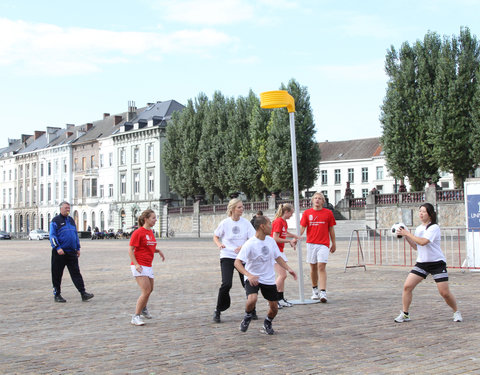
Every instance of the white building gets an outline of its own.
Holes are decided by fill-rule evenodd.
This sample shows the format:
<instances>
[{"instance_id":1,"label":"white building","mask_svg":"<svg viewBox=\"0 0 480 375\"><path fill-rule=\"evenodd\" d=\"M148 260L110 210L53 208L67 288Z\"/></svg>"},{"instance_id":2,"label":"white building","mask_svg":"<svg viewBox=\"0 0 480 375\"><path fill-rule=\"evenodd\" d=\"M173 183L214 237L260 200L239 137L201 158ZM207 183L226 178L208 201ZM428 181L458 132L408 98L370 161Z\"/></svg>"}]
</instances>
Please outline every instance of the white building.
<instances>
[{"instance_id":1,"label":"white building","mask_svg":"<svg viewBox=\"0 0 480 375\"><path fill-rule=\"evenodd\" d=\"M332 142L323 142L319 143L321 154L320 170L318 179L310 191L320 191L335 205L344 198L348 181L354 198L366 197L374 187L379 193L397 193L402 182L391 177L386 166L386 161L379 138L372 138ZM453 179L451 173L442 173L439 183L443 189L453 189ZM408 190L411 189L407 177L404 182Z\"/></svg>"}]
</instances>

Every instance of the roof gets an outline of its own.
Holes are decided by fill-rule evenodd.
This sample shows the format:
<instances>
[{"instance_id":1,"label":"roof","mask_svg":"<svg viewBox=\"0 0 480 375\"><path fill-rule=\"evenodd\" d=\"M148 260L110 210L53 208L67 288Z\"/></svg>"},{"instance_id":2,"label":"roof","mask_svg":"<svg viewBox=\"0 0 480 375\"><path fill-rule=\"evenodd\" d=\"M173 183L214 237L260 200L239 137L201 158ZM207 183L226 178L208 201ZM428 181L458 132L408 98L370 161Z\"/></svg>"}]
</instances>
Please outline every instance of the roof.
<instances>
[{"instance_id":1,"label":"roof","mask_svg":"<svg viewBox=\"0 0 480 375\"><path fill-rule=\"evenodd\" d=\"M379 137L374 138L358 139L354 140L330 142L321 142L318 144L321 152L321 162L330 161L339 161L371 158L379 156L383 156L383 152Z\"/></svg>"}]
</instances>

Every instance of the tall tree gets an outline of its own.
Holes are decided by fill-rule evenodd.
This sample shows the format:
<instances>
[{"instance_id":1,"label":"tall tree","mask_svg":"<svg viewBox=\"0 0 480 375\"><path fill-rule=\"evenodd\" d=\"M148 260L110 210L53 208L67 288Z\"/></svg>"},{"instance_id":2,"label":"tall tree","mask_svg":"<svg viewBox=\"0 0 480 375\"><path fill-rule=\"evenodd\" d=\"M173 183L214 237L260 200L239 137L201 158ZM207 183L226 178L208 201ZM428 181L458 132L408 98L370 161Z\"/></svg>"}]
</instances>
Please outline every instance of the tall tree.
<instances>
[{"instance_id":1,"label":"tall tree","mask_svg":"<svg viewBox=\"0 0 480 375\"><path fill-rule=\"evenodd\" d=\"M433 146L433 153L442 170L451 171L454 175L456 187L463 187L463 182L475 168L475 160L472 151L473 146L472 133L474 126L472 115L475 92L478 86L477 75L479 68L480 47L476 38L471 35L468 28L462 28L458 37L446 38L443 45L435 87L436 101L434 106L435 120L430 134Z\"/></svg>"}]
</instances>

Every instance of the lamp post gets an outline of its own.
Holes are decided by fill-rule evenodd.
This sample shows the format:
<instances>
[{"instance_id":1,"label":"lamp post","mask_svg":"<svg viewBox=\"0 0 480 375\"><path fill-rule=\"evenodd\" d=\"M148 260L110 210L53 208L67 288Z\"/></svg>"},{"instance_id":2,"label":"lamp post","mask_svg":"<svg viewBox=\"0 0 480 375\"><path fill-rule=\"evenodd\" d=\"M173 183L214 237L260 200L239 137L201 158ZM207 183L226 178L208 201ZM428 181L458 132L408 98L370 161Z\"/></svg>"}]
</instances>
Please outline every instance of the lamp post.
<instances>
[{"instance_id":1,"label":"lamp post","mask_svg":"<svg viewBox=\"0 0 480 375\"><path fill-rule=\"evenodd\" d=\"M294 98L285 90L277 90L275 91L268 91L260 94L261 108L273 109L274 108L282 108L286 107L289 113L292 163L292 169L294 193L294 204L295 212L296 232L299 237L300 235L300 215L299 195L298 182L297 163L296 146L295 123L295 105ZM304 288L303 265L300 241L297 245L298 265L299 300L291 300L290 302L294 304L305 304L318 303L318 300L304 299Z\"/></svg>"}]
</instances>

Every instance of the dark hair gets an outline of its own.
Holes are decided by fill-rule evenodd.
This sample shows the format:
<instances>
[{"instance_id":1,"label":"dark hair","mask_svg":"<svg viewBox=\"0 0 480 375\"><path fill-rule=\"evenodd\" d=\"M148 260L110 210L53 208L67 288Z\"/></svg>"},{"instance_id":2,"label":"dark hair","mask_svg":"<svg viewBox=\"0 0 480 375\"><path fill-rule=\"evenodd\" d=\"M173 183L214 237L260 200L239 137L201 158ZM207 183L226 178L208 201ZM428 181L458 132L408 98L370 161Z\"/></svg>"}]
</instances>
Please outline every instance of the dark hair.
<instances>
[{"instance_id":1,"label":"dark hair","mask_svg":"<svg viewBox=\"0 0 480 375\"><path fill-rule=\"evenodd\" d=\"M433 205L429 203L425 203L421 205L420 208L423 207L425 208L431 220L431 221L427 226L426 228L428 229L428 227L434 224L437 224L437 215L436 213Z\"/></svg>"},{"instance_id":2,"label":"dark hair","mask_svg":"<svg viewBox=\"0 0 480 375\"><path fill-rule=\"evenodd\" d=\"M139 217L138 220L138 224L140 227L144 225L146 219L149 218L152 213L156 213L152 210L150 209L146 209L148 210L143 211Z\"/></svg>"},{"instance_id":3,"label":"dark hair","mask_svg":"<svg viewBox=\"0 0 480 375\"><path fill-rule=\"evenodd\" d=\"M261 225L267 223L267 218L264 216L255 216L254 218L253 225L256 231L257 230L258 230Z\"/></svg>"}]
</instances>

